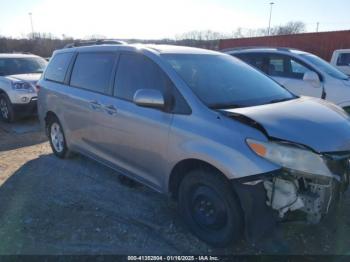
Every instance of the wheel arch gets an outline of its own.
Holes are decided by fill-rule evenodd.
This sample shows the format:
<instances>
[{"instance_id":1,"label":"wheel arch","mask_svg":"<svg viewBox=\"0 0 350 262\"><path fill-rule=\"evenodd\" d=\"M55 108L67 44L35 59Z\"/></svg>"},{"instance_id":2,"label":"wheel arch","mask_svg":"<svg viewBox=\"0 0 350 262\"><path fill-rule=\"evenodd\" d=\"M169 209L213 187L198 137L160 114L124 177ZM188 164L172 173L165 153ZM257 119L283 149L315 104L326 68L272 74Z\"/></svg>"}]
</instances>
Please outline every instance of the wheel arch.
<instances>
[{"instance_id":1,"label":"wheel arch","mask_svg":"<svg viewBox=\"0 0 350 262\"><path fill-rule=\"evenodd\" d=\"M46 135L47 133L48 135L47 131L48 133L48 128L49 120L50 120L55 118L59 120L58 116L52 111L47 111L44 118L45 128Z\"/></svg>"},{"instance_id":2,"label":"wheel arch","mask_svg":"<svg viewBox=\"0 0 350 262\"><path fill-rule=\"evenodd\" d=\"M172 198L177 199L178 195L178 190L181 183L185 176L191 171L197 169L202 169L211 170L217 173L221 176L227 180L229 179L226 176L223 171L213 165L212 164L202 160L193 158L188 158L190 159L184 159L178 162L171 170L168 182L168 191L170 194Z\"/></svg>"},{"instance_id":3,"label":"wheel arch","mask_svg":"<svg viewBox=\"0 0 350 262\"><path fill-rule=\"evenodd\" d=\"M4 94L9 100L10 102L10 99L7 93L4 89L0 88L0 94Z\"/></svg>"}]
</instances>

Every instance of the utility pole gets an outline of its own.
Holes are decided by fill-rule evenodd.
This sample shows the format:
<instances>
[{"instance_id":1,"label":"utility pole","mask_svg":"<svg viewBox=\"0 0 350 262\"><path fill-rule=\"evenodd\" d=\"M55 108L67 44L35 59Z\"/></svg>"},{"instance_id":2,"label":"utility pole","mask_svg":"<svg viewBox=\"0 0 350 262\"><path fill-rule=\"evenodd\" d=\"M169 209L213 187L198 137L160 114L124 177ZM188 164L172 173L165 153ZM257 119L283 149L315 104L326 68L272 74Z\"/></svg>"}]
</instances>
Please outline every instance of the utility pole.
<instances>
[{"instance_id":1,"label":"utility pole","mask_svg":"<svg viewBox=\"0 0 350 262\"><path fill-rule=\"evenodd\" d=\"M269 19L268 34L267 33L268 37L270 35L271 23L272 12L272 8L274 4L274 2L270 2L269 5L270 3L270 12Z\"/></svg>"},{"instance_id":2,"label":"utility pole","mask_svg":"<svg viewBox=\"0 0 350 262\"><path fill-rule=\"evenodd\" d=\"M32 13L31 12L27 13L29 14L30 21L32 33L32 38L34 38L34 30L32 17Z\"/></svg>"},{"instance_id":3,"label":"utility pole","mask_svg":"<svg viewBox=\"0 0 350 262\"><path fill-rule=\"evenodd\" d=\"M317 22L316 31L317 33L319 30L319 24L321 23Z\"/></svg>"}]
</instances>

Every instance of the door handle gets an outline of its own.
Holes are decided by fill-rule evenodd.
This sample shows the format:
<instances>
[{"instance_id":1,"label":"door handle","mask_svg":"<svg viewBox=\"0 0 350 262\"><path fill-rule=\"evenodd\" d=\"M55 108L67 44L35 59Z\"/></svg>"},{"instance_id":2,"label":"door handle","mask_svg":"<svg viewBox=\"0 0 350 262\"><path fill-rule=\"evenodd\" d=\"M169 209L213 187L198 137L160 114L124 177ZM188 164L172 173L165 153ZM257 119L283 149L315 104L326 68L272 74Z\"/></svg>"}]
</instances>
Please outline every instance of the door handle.
<instances>
[{"instance_id":1,"label":"door handle","mask_svg":"<svg viewBox=\"0 0 350 262\"><path fill-rule=\"evenodd\" d=\"M107 113L111 115L113 115L117 113L117 108L116 110L115 106L111 105L105 105L104 108Z\"/></svg>"},{"instance_id":2,"label":"door handle","mask_svg":"<svg viewBox=\"0 0 350 262\"><path fill-rule=\"evenodd\" d=\"M95 100L89 102L90 106L93 110L97 110L101 108L101 104Z\"/></svg>"}]
</instances>

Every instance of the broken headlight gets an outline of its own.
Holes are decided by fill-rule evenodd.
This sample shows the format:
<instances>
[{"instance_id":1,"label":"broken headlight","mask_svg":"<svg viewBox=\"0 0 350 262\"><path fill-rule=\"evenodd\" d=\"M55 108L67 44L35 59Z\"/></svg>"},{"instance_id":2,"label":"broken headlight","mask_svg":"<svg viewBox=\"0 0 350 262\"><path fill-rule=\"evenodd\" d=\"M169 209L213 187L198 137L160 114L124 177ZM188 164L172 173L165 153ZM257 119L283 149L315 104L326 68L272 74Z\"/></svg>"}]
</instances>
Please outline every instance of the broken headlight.
<instances>
[{"instance_id":1,"label":"broken headlight","mask_svg":"<svg viewBox=\"0 0 350 262\"><path fill-rule=\"evenodd\" d=\"M322 156L309 150L288 144L281 143L275 142L264 142L251 139L247 139L247 143L252 150L257 154L262 157L282 167L298 171L312 174L316 174L326 176L332 176Z\"/></svg>"}]
</instances>

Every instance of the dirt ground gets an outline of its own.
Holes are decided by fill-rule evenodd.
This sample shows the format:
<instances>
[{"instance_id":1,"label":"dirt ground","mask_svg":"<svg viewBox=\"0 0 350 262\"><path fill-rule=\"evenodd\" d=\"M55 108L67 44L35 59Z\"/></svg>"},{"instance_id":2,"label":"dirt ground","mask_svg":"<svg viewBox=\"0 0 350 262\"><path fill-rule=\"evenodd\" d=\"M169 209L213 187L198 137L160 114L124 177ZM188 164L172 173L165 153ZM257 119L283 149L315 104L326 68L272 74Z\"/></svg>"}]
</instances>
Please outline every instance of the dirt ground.
<instances>
[{"instance_id":1,"label":"dirt ground","mask_svg":"<svg viewBox=\"0 0 350 262\"><path fill-rule=\"evenodd\" d=\"M176 203L163 196L141 185L131 187L121 184L116 172L82 156L76 156L68 160L60 160L53 155L43 133L41 133L36 118L12 124L0 123L0 254L164 254L334 254L350 254L350 196L348 192L343 199L342 207L332 219L328 219L318 226L290 223L280 225L274 234L268 234L254 245L242 241L232 247L224 249L213 249L195 238L182 223L177 213Z\"/></svg>"}]
</instances>

